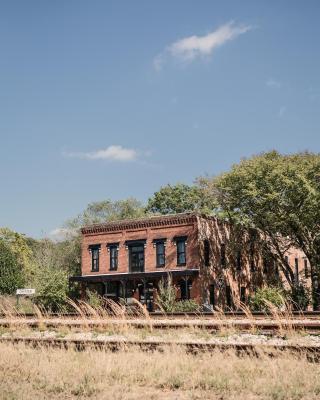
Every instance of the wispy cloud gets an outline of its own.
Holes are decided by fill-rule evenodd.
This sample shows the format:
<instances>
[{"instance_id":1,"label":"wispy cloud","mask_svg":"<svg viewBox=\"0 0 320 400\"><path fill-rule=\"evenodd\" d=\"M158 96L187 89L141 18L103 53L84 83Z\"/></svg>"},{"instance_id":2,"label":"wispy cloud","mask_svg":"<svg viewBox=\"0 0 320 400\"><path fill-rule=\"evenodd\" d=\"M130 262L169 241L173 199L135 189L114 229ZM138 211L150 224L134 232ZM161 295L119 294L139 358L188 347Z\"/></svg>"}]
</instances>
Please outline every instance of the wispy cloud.
<instances>
[{"instance_id":1,"label":"wispy cloud","mask_svg":"<svg viewBox=\"0 0 320 400\"><path fill-rule=\"evenodd\" d=\"M183 62L190 62L196 59L196 58L209 56L219 47L252 29L250 25L236 24L235 22L231 21L219 27L218 29L203 36L197 36L195 35L181 39L167 46L164 51L156 56L153 61L154 68L158 71L161 70L166 61L171 57Z\"/></svg>"},{"instance_id":2,"label":"wispy cloud","mask_svg":"<svg viewBox=\"0 0 320 400\"><path fill-rule=\"evenodd\" d=\"M282 106L279 110L278 114L279 118L282 118L286 112L287 111L287 107L286 106Z\"/></svg>"},{"instance_id":3,"label":"wispy cloud","mask_svg":"<svg viewBox=\"0 0 320 400\"><path fill-rule=\"evenodd\" d=\"M126 148L120 145L110 145L109 147L90 152L63 152L64 156L74 158L80 158L90 160L104 160L125 162L136 161L139 155L139 151L134 149Z\"/></svg>"},{"instance_id":4,"label":"wispy cloud","mask_svg":"<svg viewBox=\"0 0 320 400\"><path fill-rule=\"evenodd\" d=\"M266 81L266 85L269 87L274 88L280 88L282 85L283 84L279 81L272 78L270 78Z\"/></svg>"}]
</instances>

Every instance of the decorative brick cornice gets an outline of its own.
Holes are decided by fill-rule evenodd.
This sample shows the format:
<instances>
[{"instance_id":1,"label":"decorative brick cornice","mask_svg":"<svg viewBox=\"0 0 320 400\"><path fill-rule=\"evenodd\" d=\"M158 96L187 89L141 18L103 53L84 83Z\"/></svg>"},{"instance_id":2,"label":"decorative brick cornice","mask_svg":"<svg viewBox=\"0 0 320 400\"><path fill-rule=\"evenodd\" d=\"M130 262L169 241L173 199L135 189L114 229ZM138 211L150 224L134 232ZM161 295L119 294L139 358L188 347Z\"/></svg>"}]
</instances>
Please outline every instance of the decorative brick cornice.
<instances>
[{"instance_id":1,"label":"decorative brick cornice","mask_svg":"<svg viewBox=\"0 0 320 400\"><path fill-rule=\"evenodd\" d=\"M91 234L108 232L121 231L131 229L140 229L152 227L171 226L187 224L194 223L196 220L196 213L185 213L181 214L174 214L157 216L153 216L148 218L127 220L117 221L100 224L96 224L88 226L83 227L81 230L82 234Z\"/></svg>"}]
</instances>

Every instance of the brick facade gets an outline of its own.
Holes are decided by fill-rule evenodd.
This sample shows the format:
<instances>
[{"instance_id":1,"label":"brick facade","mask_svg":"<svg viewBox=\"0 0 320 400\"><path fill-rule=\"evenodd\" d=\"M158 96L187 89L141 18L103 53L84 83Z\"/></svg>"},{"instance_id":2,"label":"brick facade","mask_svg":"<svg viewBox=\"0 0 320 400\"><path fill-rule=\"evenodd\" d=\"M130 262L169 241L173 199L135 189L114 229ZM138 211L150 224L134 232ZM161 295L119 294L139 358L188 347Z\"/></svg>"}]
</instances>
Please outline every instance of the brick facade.
<instances>
[{"instance_id":1,"label":"brick facade","mask_svg":"<svg viewBox=\"0 0 320 400\"><path fill-rule=\"evenodd\" d=\"M205 304L227 308L232 308L241 301L245 302L256 289L264 284L278 280L286 286L284 276L265 251L263 239L255 232L251 233L225 223L213 217L205 217L190 213L153 217L145 219L120 221L89 226L82 229L82 276L70 278L74 281L81 281L91 288L97 288L101 295L117 297L124 297L128 300L131 296L145 303L149 297L150 310L154 307L159 281L171 273L176 290L177 299L184 298L194 299L200 304ZM299 279L310 280L306 273L309 267L303 253L297 249L289 249L287 254L290 265L297 266ZM135 272L130 271L132 252L134 246L139 246L140 255L143 259L143 269ZM165 266L158 267L156 260L156 243L159 239L165 246ZM185 244L186 263L179 266L177 256L179 237ZM117 247L117 270L111 270L110 245ZM99 248L99 271L92 271L92 251Z\"/></svg>"},{"instance_id":2,"label":"brick facade","mask_svg":"<svg viewBox=\"0 0 320 400\"><path fill-rule=\"evenodd\" d=\"M99 274L128 273L128 249L125 244L126 241L135 240L146 240L145 253L145 272L151 272L159 270L156 265L156 250L153 244L153 240L162 239L166 240L165 252L166 260L165 267L161 270L172 270L177 268L176 246L174 242L174 237L180 237L187 236L186 253L186 268L193 268L199 265L199 255L197 243L197 233L195 221L194 217L189 217L182 219L168 220L169 225L157 224L158 221L152 221L152 225L147 222L137 224L129 223L110 224L110 232L103 232L103 229L85 228L83 229L82 254L82 275L91 275L96 273L91 271L91 255L88 250L90 245L101 244L99 261L100 263ZM110 271L110 255L107 249L107 243L119 243L119 251L118 255L119 259L117 271ZM162 223L163 217L160 218Z\"/></svg>"}]
</instances>

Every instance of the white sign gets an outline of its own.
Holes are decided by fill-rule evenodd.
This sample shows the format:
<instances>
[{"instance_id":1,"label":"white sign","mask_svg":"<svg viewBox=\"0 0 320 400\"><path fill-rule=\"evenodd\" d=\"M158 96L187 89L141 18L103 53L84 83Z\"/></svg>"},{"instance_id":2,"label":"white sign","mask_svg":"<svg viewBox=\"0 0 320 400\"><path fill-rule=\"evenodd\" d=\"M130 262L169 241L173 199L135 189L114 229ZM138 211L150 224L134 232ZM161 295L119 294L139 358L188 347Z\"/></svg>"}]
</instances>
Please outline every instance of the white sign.
<instances>
[{"instance_id":1,"label":"white sign","mask_svg":"<svg viewBox=\"0 0 320 400\"><path fill-rule=\"evenodd\" d=\"M35 293L35 289L23 288L25 289L17 289L16 291L16 295L34 295Z\"/></svg>"}]
</instances>

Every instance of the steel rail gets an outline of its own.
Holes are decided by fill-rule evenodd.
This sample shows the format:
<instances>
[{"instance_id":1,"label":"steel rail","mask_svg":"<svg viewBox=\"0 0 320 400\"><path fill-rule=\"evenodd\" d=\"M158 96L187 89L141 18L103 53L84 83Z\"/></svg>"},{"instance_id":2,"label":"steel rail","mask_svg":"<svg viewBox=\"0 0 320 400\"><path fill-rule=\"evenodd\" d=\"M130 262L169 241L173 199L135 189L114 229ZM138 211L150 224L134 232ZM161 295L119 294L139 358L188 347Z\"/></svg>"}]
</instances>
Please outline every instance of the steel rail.
<instances>
[{"instance_id":1,"label":"steel rail","mask_svg":"<svg viewBox=\"0 0 320 400\"><path fill-rule=\"evenodd\" d=\"M16 337L0 337L0 343L17 344L24 344L36 348L47 348L72 349L78 351L82 351L94 349L98 350L115 351L127 350L137 348L143 351L163 351L167 348L177 347L182 348L189 353L194 353L219 351L224 352L232 350L238 355L248 355L258 357L262 354L272 357L288 352L297 355L305 357L311 361L320 362L320 346L281 344L249 344L231 343L227 344L198 342L151 341L108 340L88 339L74 339L52 338Z\"/></svg>"},{"instance_id":2,"label":"steel rail","mask_svg":"<svg viewBox=\"0 0 320 400\"><path fill-rule=\"evenodd\" d=\"M48 327L53 328L61 327L76 328L114 328L127 326L132 328L163 329L198 328L214 331L218 331L222 329L234 329L241 332L256 331L270 332L292 330L320 334L320 320L276 319L219 319L161 319L157 320L151 319L117 319L113 318L97 319L93 318L83 319L51 318L27 319L19 318L11 319L0 319L0 326L5 327L21 327L26 326L32 328Z\"/></svg>"},{"instance_id":3,"label":"steel rail","mask_svg":"<svg viewBox=\"0 0 320 400\"><path fill-rule=\"evenodd\" d=\"M184 318L202 318L219 319L223 318L228 319L236 319L240 318L247 319L249 314L245 313L241 311L230 311L222 313L216 312L179 312L173 313L151 312L148 313L149 317L153 319L174 319L183 317ZM293 319L320 319L320 311L293 311L288 315ZM58 318L78 318L82 316L77 313L71 313L43 313L43 317ZM256 319L267 318L273 318L273 314L266 312L253 312L249 315ZM26 318L36 318L39 316L35 313L20 313L19 316ZM136 314L128 312L126 316L128 318L137 318ZM0 312L0 318L5 318L8 316L6 314ZM279 312L279 316L286 316L286 312ZM88 318L93 316L87 315Z\"/></svg>"}]
</instances>

